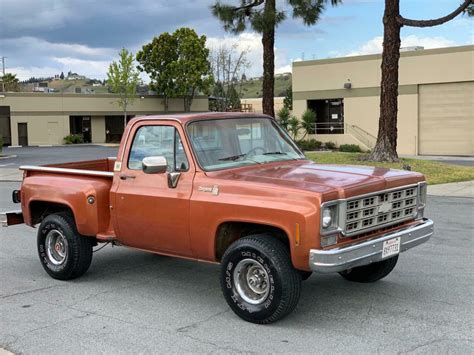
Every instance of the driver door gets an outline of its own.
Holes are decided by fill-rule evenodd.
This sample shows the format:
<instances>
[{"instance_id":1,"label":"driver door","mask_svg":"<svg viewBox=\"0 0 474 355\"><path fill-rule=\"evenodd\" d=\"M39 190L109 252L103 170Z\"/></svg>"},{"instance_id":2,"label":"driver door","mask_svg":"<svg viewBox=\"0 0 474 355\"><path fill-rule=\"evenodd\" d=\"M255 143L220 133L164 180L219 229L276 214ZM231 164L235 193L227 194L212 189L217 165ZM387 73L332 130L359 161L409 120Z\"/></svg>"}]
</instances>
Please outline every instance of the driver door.
<instances>
[{"instance_id":1,"label":"driver door","mask_svg":"<svg viewBox=\"0 0 474 355\"><path fill-rule=\"evenodd\" d=\"M190 152L183 146L181 138L184 134L180 125L170 122L152 124L147 122L143 122L132 129L129 140L123 160L115 195L115 213L118 239L125 245L142 249L175 254L185 256L191 256L191 251L189 237L189 201L192 191L192 184L195 172L194 167L190 162ZM146 174L142 169L142 159L151 156L162 156L166 158L168 167L165 173ZM175 187L170 185L170 173L178 173L179 179Z\"/></svg>"}]
</instances>

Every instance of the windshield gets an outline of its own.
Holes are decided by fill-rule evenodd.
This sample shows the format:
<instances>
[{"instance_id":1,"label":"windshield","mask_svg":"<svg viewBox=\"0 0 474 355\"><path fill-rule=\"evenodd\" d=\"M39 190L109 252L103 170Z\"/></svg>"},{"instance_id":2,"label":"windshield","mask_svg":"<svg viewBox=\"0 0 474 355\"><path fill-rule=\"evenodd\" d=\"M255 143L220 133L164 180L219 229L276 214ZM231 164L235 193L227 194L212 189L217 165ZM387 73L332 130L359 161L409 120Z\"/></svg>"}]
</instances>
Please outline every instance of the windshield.
<instances>
[{"instance_id":1,"label":"windshield","mask_svg":"<svg viewBox=\"0 0 474 355\"><path fill-rule=\"evenodd\" d=\"M271 162L304 159L304 156L289 137L273 120L265 118L227 118L215 120L196 121L189 124L187 129L190 140L201 168L210 171Z\"/></svg>"}]
</instances>

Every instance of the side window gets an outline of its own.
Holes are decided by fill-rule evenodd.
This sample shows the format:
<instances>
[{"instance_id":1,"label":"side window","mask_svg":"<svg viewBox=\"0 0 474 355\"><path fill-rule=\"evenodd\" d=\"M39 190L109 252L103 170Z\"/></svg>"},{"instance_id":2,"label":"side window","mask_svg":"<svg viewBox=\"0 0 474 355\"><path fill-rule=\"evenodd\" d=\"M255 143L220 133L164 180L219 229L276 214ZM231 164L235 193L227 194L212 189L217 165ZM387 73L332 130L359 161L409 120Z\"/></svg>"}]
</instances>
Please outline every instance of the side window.
<instances>
[{"instance_id":1,"label":"side window","mask_svg":"<svg viewBox=\"0 0 474 355\"><path fill-rule=\"evenodd\" d=\"M183 171L188 170L189 165L178 131L172 126L161 126L143 126L138 129L135 135L130 151L128 163L128 168L134 170L142 170L142 161L145 157L156 156L162 156L167 159L169 171Z\"/></svg>"}]
</instances>

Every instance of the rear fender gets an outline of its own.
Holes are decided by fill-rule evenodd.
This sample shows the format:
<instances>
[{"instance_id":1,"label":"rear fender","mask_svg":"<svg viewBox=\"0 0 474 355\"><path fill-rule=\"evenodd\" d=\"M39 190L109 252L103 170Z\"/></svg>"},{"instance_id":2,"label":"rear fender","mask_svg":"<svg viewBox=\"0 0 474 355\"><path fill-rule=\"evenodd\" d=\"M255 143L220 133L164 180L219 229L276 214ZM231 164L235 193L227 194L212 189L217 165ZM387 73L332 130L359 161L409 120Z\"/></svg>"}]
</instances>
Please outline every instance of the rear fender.
<instances>
[{"instance_id":1,"label":"rear fender","mask_svg":"<svg viewBox=\"0 0 474 355\"><path fill-rule=\"evenodd\" d=\"M70 210L73 214L78 232L83 235L94 236L101 232L105 232L108 228L110 220L109 201L109 194L111 181L103 179L76 177L67 177L63 176L33 176L25 178L21 189L22 197L22 207L25 223L29 225L33 225L40 222L40 218L49 213L48 206L54 211L60 206Z\"/></svg>"}]
</instances>

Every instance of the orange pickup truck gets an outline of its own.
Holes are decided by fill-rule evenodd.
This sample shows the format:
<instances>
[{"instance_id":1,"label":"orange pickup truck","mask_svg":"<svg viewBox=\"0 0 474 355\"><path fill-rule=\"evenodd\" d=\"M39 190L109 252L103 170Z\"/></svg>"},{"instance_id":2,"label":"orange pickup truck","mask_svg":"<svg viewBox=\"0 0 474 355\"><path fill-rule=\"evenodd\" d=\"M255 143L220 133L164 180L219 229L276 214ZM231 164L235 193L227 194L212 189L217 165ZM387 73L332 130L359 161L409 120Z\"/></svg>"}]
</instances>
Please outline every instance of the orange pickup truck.
<instances>
[{"instance_id":1,"label":"orange pickup truck","mask_svg":"<svg viewBox=\"0 0 474 355\"><path fill-rule=\"evenodd\" d=\"M433 235L433 222L423 217L426 200L426 185L423 175L413 172L361 166L322 165L308 160L274 119L265 115L233 113L205 113L201 114L137 117L126 126L117 158L43 166L23 166L24 177L21 189L13 192L13 201L21 204L21 211L2 213L2 224L7 225L25 223L30 226L38 225L37 244L41 264L49 275L62 281L82 276L90 266L94 246L107 242L160 254L221 264L220 280L224 296L231 309L244 320L261 324L271 323L290 313L297 306L302 283L312 272L337 273L349 281L374 282L388 275L396 265L399 253L427 241Z\"/></svg>"}]
</instances>

